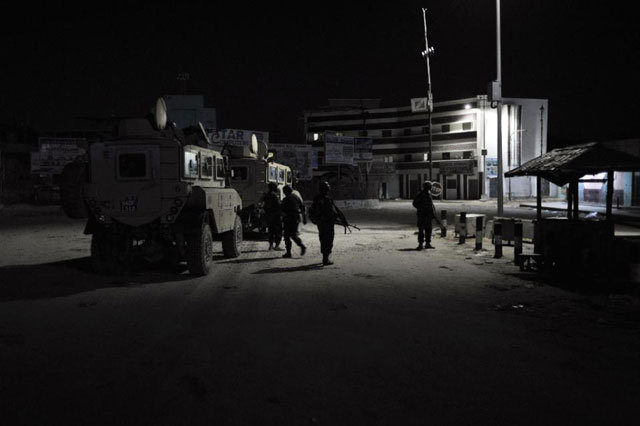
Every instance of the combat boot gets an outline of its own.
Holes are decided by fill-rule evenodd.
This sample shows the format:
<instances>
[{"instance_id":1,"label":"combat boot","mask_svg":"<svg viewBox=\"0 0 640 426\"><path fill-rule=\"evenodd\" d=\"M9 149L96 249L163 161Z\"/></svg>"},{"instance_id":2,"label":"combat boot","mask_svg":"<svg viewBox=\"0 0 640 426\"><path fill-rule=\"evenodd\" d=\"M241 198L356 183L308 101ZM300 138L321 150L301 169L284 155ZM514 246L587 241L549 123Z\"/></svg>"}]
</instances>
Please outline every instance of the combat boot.
<instances>
[{"instance_id":1,"label":"combat boot","mask_svg":"<svg viewBox=\"0 0 640 426\"><path fill-rule=\"evenodd\" d=\"M300 250L300 255L303 256L305 255L306 251L306 246L302 245L300 248L301 252Z\"/></svg>"},{"instance_id":2,"label":"combat boot","mask_svg":"<svg viewBox=\"0 0 640 426\"><path fill-rule=\"evenodd\" d=\"M421 251L419 250L423 250L423 245L421 242L416 249L416 250Z\"/></svg>"},{"instance_id":3,"label":"combat boot","mask_svg":"<svg viewBox=\"0 0 640 426\"><path fill-rule=\"evenodd\" d=\"M291 258L292 256L291 252L289 250L281 257L286 258Z\"/></svg>"},{"instance_id":4,"label":"combat boot","mask_svg":"<svg viewBox=\"0 0 640 426\"><path fill-rule=\"evenodd\" d=\"M322 264L325 265L331 265L333 264L332 260L331 262L328 255L323 255L323 259Z\"/></svg>"}]
</instances>

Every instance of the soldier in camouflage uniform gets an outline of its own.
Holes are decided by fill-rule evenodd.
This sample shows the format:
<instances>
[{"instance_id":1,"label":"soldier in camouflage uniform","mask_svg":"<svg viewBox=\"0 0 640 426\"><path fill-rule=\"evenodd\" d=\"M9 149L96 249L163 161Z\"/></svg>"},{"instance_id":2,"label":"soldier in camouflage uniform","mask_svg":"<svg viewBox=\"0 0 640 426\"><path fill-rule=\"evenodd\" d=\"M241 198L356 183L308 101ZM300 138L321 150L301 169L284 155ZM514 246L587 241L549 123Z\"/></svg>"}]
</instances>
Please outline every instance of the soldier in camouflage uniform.
<instances>
[{"instance_id":1,"label":"soldier in camouflage uniform","mask_svg":"<svg viewBox=\"0 0 640 426\"><path fill-rule=\"evenodd\" d=\"M311 220L317 225L318 229L321 248L321 252L323 255L323 265L330 265L334 263L328 258L332 251L334 236L334 226L336 218L336 212L333 200L328 195L330 188L329 182L321 182L319 186L319 193L314 199L309 212Z\"/></svg>"},{"instance_id":2,"label":"soldier in camouflage uniform","mask_svg":"<svg viewBox=\"0 0 640 426\"><path fill-rule=\"evenodd\" d=\"M301 221L306 225L306 218L304 215L304 205L300 197L293 194L293 190L289 185L285 185L283 189L285 196L281 205L283 217L284 239L285 240L286 252L283 256L283 258L291 258L292 239L301 249L300 253L302 257L306 252L306 248L299 236L299 226Z\"/></svg>"},{"instance_id":3,"label":"soldier in camouflage uniform","mask_svg":"<svg viewBox=\"0 0 640 426\"><path fill-rule=\"evenodd\" d=\"M418 241L419 243L417 250L428 249L432 249L436 248L431 245L432 222L436 216L435 209L430 191L432 186L431 182L425 180L422 191L417 194L413 201L413 205L417 210Z\"/></svg>"},{"instance_id":4,"label":"soldier in camouflage uniform","mask_svg":"<svg viewBox=\"0 0 640 426\"><path fill-rule=\"evenodd\" d=\"M278 192L277 183L271 182L268 185L268 191L263 197L265 216L268 230L269 246L269 250L281 250L280 245L282 238L282 215L280 198Z\"/></svg>"}]
</instances>

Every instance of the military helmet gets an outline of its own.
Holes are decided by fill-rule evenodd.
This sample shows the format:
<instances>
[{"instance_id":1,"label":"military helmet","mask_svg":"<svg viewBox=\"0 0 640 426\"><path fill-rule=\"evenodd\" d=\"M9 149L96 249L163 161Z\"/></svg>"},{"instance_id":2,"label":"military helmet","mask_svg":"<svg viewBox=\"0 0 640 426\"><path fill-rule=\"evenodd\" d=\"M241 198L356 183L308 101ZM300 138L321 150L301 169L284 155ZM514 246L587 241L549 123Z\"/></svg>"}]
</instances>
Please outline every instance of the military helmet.
<instances>
[{"instance_id":1,"label":"military helmet","mask_svg":"<svg viewBox=\"0 0 640 426\"><path fill-rule=\"evenodd\" d=\"M275 191L279 188L278 187L277 183L273 182L269 182L268 185L269 192L270 191Z\"/></svg>"},{"instance_id":2,"label":"military helmet","mask_svg":"<svg viewBox=\"0 0 640 426\"><path fill-rule=\"evenodd\" d=\"M286 184L283 188L283 192L286 194L291 194L293 190L292 190L291 186L287 185Z\"/></svg>"},{"instance_id":3,"label":"military helmet","mask_svg":"<svg viewBox=\"0 0 640 426\"><path fill-rule=\"evenodd\" d=\"M319 185L319 192L324 195L325 195L329 192L330 188L330 187L329 183L325 181L321 181Z\"/></svg>"}]
</instances>

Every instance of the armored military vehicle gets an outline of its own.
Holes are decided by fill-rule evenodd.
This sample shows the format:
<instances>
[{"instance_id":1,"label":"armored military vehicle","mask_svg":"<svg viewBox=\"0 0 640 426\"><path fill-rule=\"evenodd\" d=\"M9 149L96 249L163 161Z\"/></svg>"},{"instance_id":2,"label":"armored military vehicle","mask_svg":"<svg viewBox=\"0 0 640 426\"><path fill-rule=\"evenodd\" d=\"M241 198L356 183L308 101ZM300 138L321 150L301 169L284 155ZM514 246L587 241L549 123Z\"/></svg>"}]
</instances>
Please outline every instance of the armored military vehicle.
<instances>
[{"instance_id":1,"label":"armored military vehicle","mask_svg":"<svg viewBox=\"0 0 640 426\"><path fill-rule=\"evenodd\" d=\"M77 162L67 166L61 180L66 183L62 203L66 213L73 217L81 217L86 210L88 217L85 234L92 234L91 253L92 264L98 273L114 273L138 254L151 262L169 259L173 261L186 260L190 273L197 275L207 275L211 268L214 238L221 239L224 256L239 257L243 231L240 215L242 203L238 192L230 187L228 172L228 161L220 152L209 149L207 137L201 125L186 129L178 129L172 124L167 125L166 105L161 97L156 104L155 114L147 119L119 119L112 134L90 145L86 163Z\"/></svg>"},{"instance_id":2,"label":"armored military vehicle","mask_svg":"<svg viewBox=\"0 0 640 426\"><path fill-rule=\"evenodd\" d=\"M242 202L241 216L243 225L245 231L259 230L264 232L266 225L263 216L261 199L267 191L267 185L271 182L275 182L278 186L281 198L283 198L282 188L285 184L292 185L293 177L291 167L273 162L265 144L261 142L253 135L251 146L234 146L226 148L224 152L228 152L231 170L231 186L239 192Z\"/></svg>"}]
</instances>

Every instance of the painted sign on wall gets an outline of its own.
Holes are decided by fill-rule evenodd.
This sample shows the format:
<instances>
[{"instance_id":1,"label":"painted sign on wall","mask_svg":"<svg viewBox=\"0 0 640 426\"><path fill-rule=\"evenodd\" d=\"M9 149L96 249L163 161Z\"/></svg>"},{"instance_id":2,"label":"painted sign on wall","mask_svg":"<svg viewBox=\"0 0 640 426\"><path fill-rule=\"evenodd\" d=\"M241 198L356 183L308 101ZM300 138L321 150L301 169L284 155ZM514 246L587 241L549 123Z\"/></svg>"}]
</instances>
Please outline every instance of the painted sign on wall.
<instances>
[{"instance_id":1,"label":"painted sign on wall","mask_svg":"<svg viewBox=\"0 0 640 426\"><path fill-rule=\"evenodd\" d=\"M373 161L373 151L372 153L373 146L373 142L372 138L355 137L354 142L354 161L358 162L369 161Z\"/></svg>"},{"instance_id":2,"label":"painted sign on wall","mask_svg":"<svg viewBox=\"0 0 640 426\"><path fill-rule=\"evenodd\" d=\"M85 154L86 140L83 138L57 138L41 137L39 140L39 151L31 153L31 173L50 174L61 174L65 165L74 161L77 157Z\"/></svg>"},{"instance_id":3,"label":"painted sign on wall","mask_svg":"<svg viewBox=\"0 0 640 426\"><path fill-rule=\"evenodd\" d=\"M301 180L312 180L312 149L311 145L293 144L271 144L269 147L269 151L274 153L274 158L276 162L287 165L296 173L297 178Z\"/></svg>"},{"instance_id":4,"label":"painted sign on wall","mask_svg":"<svg viewBox=\"0 0 640 426\"><path fill-rule=\"evenodd\" d=\"M353 165L354 161L354 138L347 136L340 136L333 133L325 132L324 138L325 148L325 164L344 164Z\"/></svg>"},{"instance_id":5,"label":"painted sign on wall","mask_svg":"<svg viewBox=\"0 0 640 426\"><path fill-rule=\"evenodd\" d=\"M260 131L237 129L219 129L209 134L209 138L212 144L221 147L225 145L234 146L251 146L251 138L254 133L258 139L258 141L263 142L268 144L269 140L269 132Z\"/></svg>"}]
</instances>

